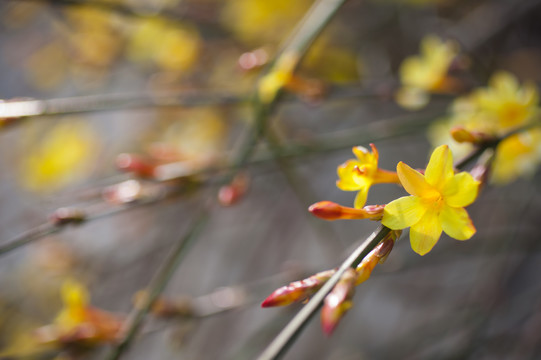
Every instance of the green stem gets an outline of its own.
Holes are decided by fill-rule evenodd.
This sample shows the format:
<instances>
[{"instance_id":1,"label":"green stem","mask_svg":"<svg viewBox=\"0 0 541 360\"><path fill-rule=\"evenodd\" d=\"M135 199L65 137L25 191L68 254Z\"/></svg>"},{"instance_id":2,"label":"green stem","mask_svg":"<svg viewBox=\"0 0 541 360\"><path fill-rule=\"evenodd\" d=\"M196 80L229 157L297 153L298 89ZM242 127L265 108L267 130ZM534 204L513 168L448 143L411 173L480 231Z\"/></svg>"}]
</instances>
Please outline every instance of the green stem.
<instances>
[{"instance_id":1,"label":"green stem","mask_svg":"<svg viewBox=\"0 0 541 360\"><path fill-rule=\"evenodd\" d=\"M366 240L362 241L346 260L342 263L337 271L300 311L278 335L256 360L268 360L280 358L284 354L300 333L304 327L322 305L325 298L338 282L347 269L357 266L362 260L390 231L390 229L381 225L378 229L369 236Z\"/></svg>"}]
</instances>

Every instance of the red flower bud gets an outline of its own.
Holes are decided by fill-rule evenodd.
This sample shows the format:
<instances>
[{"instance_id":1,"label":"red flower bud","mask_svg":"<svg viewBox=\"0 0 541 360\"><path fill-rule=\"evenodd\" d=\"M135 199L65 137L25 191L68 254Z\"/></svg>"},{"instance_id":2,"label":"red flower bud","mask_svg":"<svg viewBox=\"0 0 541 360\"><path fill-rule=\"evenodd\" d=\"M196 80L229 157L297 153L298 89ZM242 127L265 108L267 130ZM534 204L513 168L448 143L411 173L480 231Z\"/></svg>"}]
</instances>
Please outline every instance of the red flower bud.
<instances>
[{"instance_id":1,"label":"red flower bud","mask_svg":"<svg viewBox=\"0 0 541 360\"><path fill-rule=\"evenodd\" d=\"M321 313L321 322L323 330L327 335L331 335L341 319L347 311L351 308L353 304L351 300L353 296L357 274L354 269L347 269L331 292L326 296Z\"/></svg>"}]
</instances>

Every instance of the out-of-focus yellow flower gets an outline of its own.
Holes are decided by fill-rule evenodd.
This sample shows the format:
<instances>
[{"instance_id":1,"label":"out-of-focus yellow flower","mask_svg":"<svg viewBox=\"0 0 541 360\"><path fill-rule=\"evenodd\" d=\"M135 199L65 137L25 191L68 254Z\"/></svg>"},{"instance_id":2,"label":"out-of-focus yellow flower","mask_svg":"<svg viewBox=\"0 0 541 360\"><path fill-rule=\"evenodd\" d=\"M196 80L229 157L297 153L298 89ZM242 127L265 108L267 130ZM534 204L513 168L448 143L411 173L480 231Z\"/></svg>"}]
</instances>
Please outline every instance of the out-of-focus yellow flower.
<instances>
[{"instance_id":1,"label":"out-of-focus yellow flower","mask_svg":"<svg viewBox=\"0 0 541 360\"><path fill-rule=\"evenodd\" d=\"M346 191L358 191L354 203L355 209L360 209L365 205L369 189L373 184L382 183L399 183L397 173L384 170L378 168L378 159L379 155L377 149L374 144L370 144L372 151L371 153L365 148L361 146L354 147L352 152L356 155L357 159L351 159L340 165L337 170L339 179L336 184L339 189Z\"/></svg>"},{"instance_id":2,"label":"out-of-focus yellow flower","mask_svg":"<svg viewBox=\"0 0 541 360\"><path fill-rule=\"evenodd\" d=\"M404 60L400 68L400 79L403 86L397 93L397 101L404 107L413 109L423 107L428 101L428 93L433 92L446 92L452 90L452 81L447 75L451 63L458 53L458 46L455 42L449 41L444 42L436 36L429 35L422 40L421 47L421 54L409 57Z\"/></svg>"},{"instance_id":3,"label":"out-of-focus yellow flower","mask_svg":"<svg viewBox=\"0 0 541 360\"><path fill-rule=\"evenodd\" d=\"M308 51L300 66L300 71L310 76L314 76L320 79L337 83L345 83L359 80L359 71L361 67L361 62L356 53L350 49L336 44L333 37L322 34L314 43Z\"/></svg>"},{"instance_id":4,"label":"out-of-focus yellow flower","mask_svg":"<svg viewBox=\"0 0 541 360\"><path fill-rule=\"evenodd\" d=\"M173 71L186 71L194 65L200 53L201 41L198 32L194 29L183 26L179 26L156 18L138 20L135 29L134 29L128 43L127 55L133 61L143 63L153 63L164 70Z\"/></svg>"},{"instance_id":5,"label":"out-of-focus yellow flower","mask_svg":"<svg viewBox=\"0 0 541 360\"><path fill-rule=\"evenodd\" d=\"M41 191L54 190L80 177L89 170L90 164L95 157L98 141L93 129L86 123L71 119L55 126L45 134L35 134L25 141L28 147L26 151L27 156L23 161L23 169L24 184L31 190Z\"/></svg>"},{"instance_id":6,"label":"out-of-focus yellow flower","mask_svg":"<svg viewBox=\"0 0 541 360\"><path fill-rule=\"evenodd\" d=\"M258 93L259 97L263 103L268 103L272 102L280 90L292 79L294 70L299 60L299 54L288 52L281 55L276 61L270 72L261 78L258 85Z\"/></svg>"},{"instance_id":7,"label":"out-of-focus yellow flower","mask_svg":"<svg viewBox=\"0 0 541 360\"><path fill-rule=\"evenodd\" d=\"M468 214L464 207L473 203L477 196L479 184L469 173L463 172L454 175L452 155L447 145L442 145L434 150L432 154L424 175L401 162L397 165L397 171L400 181L410 196L403 197L391 202L385 206L382 224L394 230L410 227L410 242L413 250L421 255L428 253L439 240L442 230L450 236L458 240L466 240L472 237L476 231Z\"/></svg>"},{"instance_id":8,"label":"out-of-focus yellow flower","mask_svg":"<svg viewBox=\"0 0 541 360\"><path fill-rule=\"evenodd\" d=\"M477 128L474 130L485 130L491 133L503 134L517 128L528 124L538 112L539 95L534 84L528 83L521 87L517 80L512 74L505 72L498 72L492 76L489 82L489 87L479 89L471 95L470 100L473 104L473 117L471 126Z\"/></svg>"},{"instance_id":9,"label":"out-of-focus yellow flower","mask_svg":"<svg viewBox=\"0 0 541 360\"><path fill-rule=\"evenodd\" d=\"M123 39L121 35L120 21L114 12L107 11L93 7L83 7L65 9L66 16L70 24L69 31L61 30L68 40L76 60L83 65L98 67L109 67L121 52Z\"/></svg>"},{"instance_id":10,"label":"out-of-focus yellow flower","mask_svg":"<svg viewBox=\"0 0 541 360\"><path fill-rule=\"evenodd\" d=\"M65 331L69 331L70 330L79 324L85 322L87 317L86 310L89 303L89 296L87 290L79 283L72 280L67 280L63 285L61 289L61 294L64 306L60 313L57 316L54 323L60 327Z\"/></svg>"},{"instance_id":11,"label":"out-of-focus yellow flower","mask_svg":"<svg viewBox=\"0 0 541 360\"><path fill-rule=\"evenodd\" d=\"M87 291L83 285L73 280L68 280L64 282L61 290L62 300L64 306L52 324L38 329L36 332L37 339L42 343L46 343L60 345L67 345L75 343L87 345L94 345L102 343L110 343L118 340L122 328L123 320L118 316L93 307L89 303L89 296Z\"/></svg>"},{"instance_id":12,"label":"out-of-focus yellow flower","mask_svg":"<svg viewBox=\"0 0 541 360\"><path fill-rule=\"evenodd\" d=\"M491 77L488 87L478 89L467 96L456 99L452 106L449 118L432 126L429 133L432 143L436 145L447 143L454 151L460 149L463 153L470 150L474 147L467 142L460 144L449 136L453 129L462 129L464 134L471 133L473 141L501 137L506 135L513 131L532 124L537 121L539 98L538 92L534 84L526 84L522 87L514 76L505 72L499 72ZM514 180L519 176L531 174L539 163L539 129L534 129L510 136L499 143L496 149L496 156L493 164L492 181L497 184L504 184Z\"/></svg>"},{"instance_id":13,"label":"out-of-focus yellow flower","mask_svg":"<svg viewBox=\"0 0 541 360\"><path fill-rule=\"evenodd\" d=\"M449 121L450 127L461 126L470 131L475 131L495 136L500 136L530 123L538 113L539 96L537 90L533 84L527 84L521 87L516 79L512 74L505 72L499 72L491 77L488 87L478 89L467 96L456 99L452 106Z\"/></svg>"},{"instance_id":14,"label":"out-of-focus yellow flower","mask_svg":"<svg viewBox=\"0 0 541 360\"><path fill-rule=\"evenodd\" d=\"M69 58L64 47L61 42L55 41L42 47L29 56L25 62L25 76L28 82L38 89L43 91L52 90L61 84L65 79L67 74L66 69L69 65Z\"/></svg>"},{"instance_id":15,"label":"out-of-focus yellow flower","mask_svg":"<svg viewBox=\"0 0 541 360\"><path fill-rule=\"evenodd\" d=\"M502 141L497 148L492 170L492 176L491 180L495 183L500 185L508 183L514 180L520 176L531 176L536 170L541 162L541 128L534 128L529 130L510 136Z\"/></svg>"},{"instance_id":16,"label":"out-of-focus yellow flower","mask_svg":"<svg viewBox=\"0 0 541 360\"><path fill-rule=\"evenodd\" d=\"M283 0L227 0L224 5L222 14L222 20L225 25L232 30L236 37L245 42L251 45L261 45L267 43L276 43L282 40L293 28L307 10L312 2L311 0L299 0L295 1Z\"/></svg>"},{"instance_id":17,"label":"out-of-focus yellow flower","mask_svg":"<svg viewBox=\"0 0 541 360\"><path fill-rule=\"evenodd\" d=\"M160 139L153 143L150 150L153 156L169 161L174 161L185 160L199 162L206 162L214 159L223 153L225 138L226 126L223 120L222 115L216 108L198 108L196 109L185 110L180 113L176 112L172 113L168 111L163 112L164 118L168 125ZM172 116L179 121L171 122Z\"/></svg>"}]
</instances>

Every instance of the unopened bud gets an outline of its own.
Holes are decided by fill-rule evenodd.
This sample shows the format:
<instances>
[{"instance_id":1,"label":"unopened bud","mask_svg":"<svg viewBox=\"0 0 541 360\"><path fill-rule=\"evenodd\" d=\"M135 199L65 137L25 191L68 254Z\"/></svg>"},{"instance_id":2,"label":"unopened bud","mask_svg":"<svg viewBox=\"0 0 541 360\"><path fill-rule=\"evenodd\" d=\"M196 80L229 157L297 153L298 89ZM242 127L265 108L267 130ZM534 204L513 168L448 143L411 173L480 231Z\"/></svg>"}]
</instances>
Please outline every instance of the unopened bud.
<instances>
[{"instance_id":1,"label":"unopened bud","mask_svg":"<svg viewBox=\"0 0 541 360\"><path fill-rule=\"evenodd\" d=\"M263 307L285 306L295 302L302 302L306 300L321 288L325 282L329 280L336 270L333 269L321 272L302 280L293 282L276 290L263 301L261 305Z\"/></svg>"},{"instance_id":2,"label":"unopened bud","mask_svg":"<svg viewBox=\"0 0 541 360\"><path fill-rule=\"evenodd\" d=\"M150 163L137 155L124 153L117 156L116 161L116 165L119 169L123 171L132 173L140 177L149 178L154 176L155 165Z\"/></svg>"},{"instance_id":3,"label":"unopened bud","mask_svg":"<svg viewBox=\"0 0 541 360\"><path fill-rule=\"evenodd\" d=\"M321 313L321 322L323 330L327 335L331 335L341 319L347 311L351 308L353 304L351 300L354 294L356 278L357 276L355 270L348 268L331 292L326 296Z\"/></svg>"},{"instance_id":4,"label":"unopened bud","mask_svg":"<svg viewBox=\"0 0 541 360\"><path fill-rule=\"evenodd\" d=\"M218 199L221 205L226 206L230 206L239 201L246 192L249 186L249 177L245 174L238 174L233 180L230 184L221 187L218 193Z\"/></svg>"},{"instance_id":5,"label":"unopened bud","mask_svg":"<svg viewBox=\"0 0 541 360\"><path fill-rule=\"evenodd\" d=\"M315 216L319 217L326 220L351 219L361 219L380 220L383 215L384 205L370 205L360 209L345 207L330 201L321 201L310 206L308 210Z\"/></svg>"},{"instance_id":6,"label":"unopened bud","mask_svg":"<svg viewBox=\"0 0 541 360\"><path fill-rule=\"evenodd\" d=\"M102 194L105 201L117 205L122 205L132 203L138 201L142 201L154 198L160 197L160 188L156 186L149 186L149 183L143 183L137 180L128 180L105 188Z\"/></svg>"},{"instance_id":7,"label":"unopened bud","mask_svg":"<svg viewBox=\"0 0 541 360\"><path fill-rule=\"evenodd\" d=\"M75 208L59 208L51 215L50 220L54 225L59 226L70 224L78 224L84 222L86 219L86 214L83 210Z\"/></svg>"},{"instance_id":8,"label":"unopened bud","mask_svg":"<svg viewBox=\"0 0 541 360\"><path fill-rule=\"evenodd\" d=\"M356 281L356 286L367 280L370 276L373 270L378 263L383 263L393 248L396 239L400 236L401 232L400 230L398 231L392 231L363 259L356 269L357 276Z\"/></svg>"},{"instance_id":9,"label":"unopened bud","mask_svg":"<svg viewBox=\"0 0 541 360\"><path fill-rule=\"evenodd\" d=\"M468 130L462 126L455 126L449 131L454 140L460 143L466 143L479 144L494 140L494 138L488 134L476 131L472 131Z\"/></svg>"}]
</instances>

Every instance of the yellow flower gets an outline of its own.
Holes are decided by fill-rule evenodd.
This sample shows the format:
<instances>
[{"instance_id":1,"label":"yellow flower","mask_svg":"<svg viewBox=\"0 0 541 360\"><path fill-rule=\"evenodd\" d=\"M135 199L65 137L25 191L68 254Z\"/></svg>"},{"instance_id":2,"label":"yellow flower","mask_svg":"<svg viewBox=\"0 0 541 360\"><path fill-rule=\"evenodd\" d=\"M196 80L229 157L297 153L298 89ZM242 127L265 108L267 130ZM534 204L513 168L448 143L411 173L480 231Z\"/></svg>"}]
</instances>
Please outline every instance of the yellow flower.
<instances>
[{"instance_id":1,"label":"yellow flower","mask_svg":"<svg viewBox=\"0 0 541 360\"><path fill-rule=\"evenodd\" d=\"M397 171L400 181L410 196L403 197L391 202L385 206L382 224L394 230L410 227L410 242L413 250L421 255L428 253L437 242L443 230L449 236L458 240L466 240L472 237L476 231L468 214L464 207L470 205L477 197L479 183L469 173L463 172L454 175L451 153L447 145L442 145L434 150L428 164L424 175L401 162L397 166Z\"/></svg>"},{"instance_id":2,"label":"yellow flower","mask_svg":"<svg viewBox=\"0 0 541 360\"><path fill-rule=\"evenodd\" d=\"M510 182L521 176L530 176L534 173L541 162L541 128L535 128L510 136L502 141L497 148L492 170L492 181L497 184L505 184Z\"/></svg>"},{"instance_id":3,"label":"yellow flower","mask_svg":"<svg viewBox=\"0 0 541 360\"><path fill-rule=\"evenodd\" d=\"M398 183L399 181L396 173L384 170L378 168L378 159L379 155L376 147L372 144L370 144L372 151L371 153L365 148L361 146L354 147L353 152L356 156L358 160L350 159L338 167L337 171L339 179L336 184L339 189L346 191L358 191L354 203L355 209L360 209L365 205L369 189L373 184L382 183Z\"/></svg>"},{"instance_id":4,"label":"yellow flower","mask_svg":"<svg viewBox=\"0 0 541 360\"><path fill-rule=\"evenodd\" d=\"M123 321L119 316L93 307L89 303L89 296L87 290L78 282L71 280L64 281L61 291L62 299L64 306L55 319L52 325L45 326L37 329L35 333L37 338L40 343L49 343L64 346L73 344L86 345L96 345L102 343L111 343L117 341L121 333Z\"/></svg>"},{"instance_id":5,"label":"yellow flower","mask_svg":"<svg viewBox=\"0 0 541 360\"><path fill-rule=\"evenodd\" d=\"M286 0L228 0L223 2L223 10L221 16L221 20L227 27L231 29L234 35L241 40L251 45L260 45L263 43L275 43L282 40L294 27L308 9L313 1L307 0L298 0L294 1Z\"/></svg>"},{"instance_id":6,"label":"yellow flower","mask_svg":"<svg viewBox=\"0 0 541 360\"><path fill-rule=\"evenodd\" d=\"M84 122L71 118L47 130L46 134L38 133L39 129L29 129L36 132L25 139L27 156L22 163L22 167L25 185L32 190L41 191L54 190L82 177L90 170L90 166L96 158L96 149L98 145L97 136L91 126Z\"/></svg>"},{"instance_id":7,"label":"yellow flower","mask_svg":"<svg viewBox=\"0 0 541 360\"><path fill-rule=\"evenodd\" d=\"M422 40L421 47L421 54L417 56L412 56L405 59L402 64L399 71L400 75L400 79L403 86L397 93L396 97L399 104L407 108L416 109L426 105L429 99L427 93L432 92L444 92L450 90L452 84L447 74L452 61L458 54L458 45L451 41L444 42L436 36L429 35Z\"/></svg>"},{"instance_id":8,"label":"yellow flower","mask_svg":"<svg viewBox=\"0 0 541 360\"><path fill-rule=\"evenodd\" d=\"M201 41L198 32L194 29L171 24L154 18L151 18L138 21L128 42L128 56L132 61L142 63L153 63L164 70L173 71L187 71L194 65L198 58L201 46Z\"/></svg>"},{"instance_id":9,"label":"yellow flower","mask_svg":"<svg viewBox=\"0 0 541 360\"><path fill-rule=\"evenodd\" d=\"M64 304L64 307L55 319L55 324L62 328L65 332L71 330L78 325L86 321L86 310L89 303L89 296L87 290L79 283L72 280L66 280L61 289L62 300Z\"/></svg>"},{"instance_id":10,"label":"yellow flower","mask_svg":"<svg viewBox=\"0 0 541 360\"><path fill-rule=\"evenodd\" d=\"M452 41L443 42L438 37L429 35L422 40L421 47L421 56L412 56L405 59L400 68L400 78L403 85L407 87L411 87L421 89L428 91L440 91L445 84L446 76L451 63L458 53L458 46Z\"/></svg>"},{"instance_id":11,"label":"yellow flower","mask_svg":"<svg viewBox=\"0 0 541 360\"><path fill-rule=\"evenodd\" d=\"M474 92L471 97L474 107L474 115L477 115L477 119L473 121L472 126L478 125L476 130L484 130L478 127L483 127L497 134L504 134L509 131L525 125L531 120L537 112L537 108L539 97L536 87L532 84L526 84L521 88L517 80L512 74L505 72L499 72L492 76L489 82L489 87L480 89Z\"/></svg>"},{"instance_id":12,"label":"yellow flower","mask_svg":"<svg viewBox=\"0 0 541 360\"><path fill-rule=\"evenodd\" d=\"M268 103L272 102L282 88L289 82L290 82L293 76L293 72L299 60L299 54L290 52L281 55L277 60L270 72L261 78L258 85L258 91L259 97L263 103Z\"/></svg>"}]
</instances>

